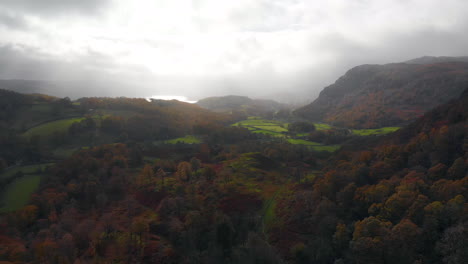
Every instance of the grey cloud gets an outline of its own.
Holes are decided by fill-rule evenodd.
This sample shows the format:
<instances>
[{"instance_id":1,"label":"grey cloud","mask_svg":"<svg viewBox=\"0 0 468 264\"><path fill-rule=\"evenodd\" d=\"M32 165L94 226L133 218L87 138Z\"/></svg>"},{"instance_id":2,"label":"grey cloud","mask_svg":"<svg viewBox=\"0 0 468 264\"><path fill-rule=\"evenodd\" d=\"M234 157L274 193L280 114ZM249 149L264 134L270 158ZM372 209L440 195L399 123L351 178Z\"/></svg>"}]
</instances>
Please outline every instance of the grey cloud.
<instances>
[{"instance_id":1,"label":"grey cloud","mask_svg":"<svg viewBox=\"0 0 468 264\"><path fill-rule=\"evenodd\" d=\"M10 29L17 30L25 30L29 28L29 26L27 22L24 18L24 17L17 14L12 14L8 12L0 10L0 26L2 25Z\"/></svg>"},{"instance_id":2,"label":"grey cloud","mask_svg":"<svg viewBox=\"0 0 468 264\"><path fill-rule=\"evenodd\" d=\"M2 0L0 3L0 7L14 12L23 13L45 17L65 15L75 14L84 15L93 15L99 12L103 8L107 6L111 0Z\"/></svg>"},{"instance_id":3,"label":"grey cloud","mask_svg":"<svg viewBox=\"0 0 468 264\"><path fill-rule=\"evenodd\" d=\"M1 78L22 79L55 79L59 78L66 79L79 79L89 77L93 73L87 73L84 69L87 65L91 65L95 64L99 61L99 57L92 57L86 58L86 62L80 60L80 64L72 65L74 64L46 54L41 53L38 49L21 45L6 45L1 47L0 48L0 62L1 60L0 75ZM111 67L113 65L109 63L105 66Z\"/></svg>"},{"instance_id":4,"label":"grey cloud","mask_svg":"<svg viewBox=\"0 0 468 264\"><path fill-rule=\"evenodd\" d=\"M416 31L404 33L395 32L386 34L378 43L361 43L336 32L320 38L319 42L311 41L310 46L310 50L319 50L333 55L334 59L330 60L319 68L304 70L309 72L311 76L316 74L316 72L320 72L320 78L328 83L332 83L349 69L355 66L365 64L380 64L400 62L423 56L466 56L468 53L468 38L464 32L468 32L468 23L454 31L440 30L430 27L420 29ZM309 91L319 90L324 87L310 87Z\"/></svg>"},{"instance_id":5,"label":"grey cloud","mask_svg":"<svg viewBox=\"0 0 468 264\"><path fill-rule=\"evenodd\" d=\"M289 14L287 8L288 4L294 4L296 1L263 0L263 1L252 2L247 8L237 9L232 10L229 15L229 19L231 22L240 26L242 30L256 32L268 32L279 31L289 29L297 29L300 22L300 17Z\"/></svg>"},{"instance_id":6,"label":"grey cloud","mask_svg":"<svg viewBox=\"0 0 468 264\"><path fill-rule=\"evenodd\" d=\"M92 83L97 83L101 80L112 80L106 72L101 72L94 70L99 67L92 67L94 64L107 69L113 66L110 62L106 64L100 59L95 56L88 56L74 62L66 62L41 53L33 48L18 47L8 45L0 47L0 79L16 79L39 80L49 80L59 82L66 85L49 91L54 95L75 97L74 95L86 93L103 96L110 93L109 89L104 86L97 88L88 86ZM70 82L77 83L86 83L89 85L80 86L74 85L70 85Z\"/></svg>"},{"instance_id":7,"label":"grey cloud","mask_svg":"<svg viewBox=\"0 0 468 264\"><path fill-rule=\"evenodd\" d=\"M0 79L50 80L53 85L45 88L44 92L63 97L68 96L72 98L88 96L117 96L144 97L158 94L179 95L185 95L192 99L200 99L207 96L233 94L247 95L259 98L271 98L278 95L286 87L296 87L294 80L296 76L288 78L280 78L269 71L258 71L247 74L208 77L164 76L152 75L140 67L126 66L125 70L116 66L112 59L105 55L91 51L71 62L63 62L53 57L42 54L37 50L24 47L2 46L0 50ZM112 74L112 70L124 72L120 74ZM140 74L140 76L131 75L132 71Z\"/></svg>"},{"instance_id":8,"label":"grey cloud","mask_svg":"<svg viewBox=\"0 0 468 264\"><path fill-rule=\"evenodd\" d=\"M462 34L456 32L440 31L433 29L424 29L408 34L401 33L389 35L384 38L379 45L373 46L345 45L340 46L335 52L340 55L341 60L350 61L354 63L358 62L365 63L361 60L365 60L369 63L379 63L404 61L416 57L427 55L438 56L442 55L453 56L460 56L468 53L468 39Z\"/></svg>"},{"instance_id":9,"label":"grey cloud","mask_svg":"<svg viewBox=\"0 0 468 264\"><path fill-rule=\"evenodd\" d=\"M138 65L130 65L120 66L109 56L90 50L85 54L72 60L64 61L50 55L44 54L34 48L23 46L4 45L0 47L0 79L27 80L41 80L51 85L42 88L42 92L61 97L67 96L73 98L92 96L112 96L145 97L158 94L169 94L178 93L182 95L189 94L191 89L195 87L202 89L201 83L205 82L196 78L182 78L178 76L155 76L150 74L146 68Z\"/></svg>"},{"instance_id":10,"label":"grey cloud","mask_svg":"<svg viewBox=\"0 0 468 264\"><path fill-rule=\"evenodd\" d=\"M205 76L191 77L182 75L163 76L151 72L143 66L135 65L121 65L116 59L119 54L105 55L90 48L82 55L70 58L72 55L61 57L44 54L36 49L25 46L6 45L0 48L0 78L9 79L43 79L58 80L63 84L61 94L73 97L84 96L149 96L153 94L164 94L183 95L196 99L207 96L233 94L246 95L259 98L284 99L289 96L309 101L315 98L325 86L330 84L352 67L363 64L399 62L426 55L439 56L457 56L468 55L468 19L458 21L456 26L443 29L429 26L393 31L383 29L377 35L360 36L359 40L352 36L341 33L333 23L326 25L318 24L322 20L327 21L319 14L304 14L310 18L303 21L310 24L317 23L317 27L327 27L331 31L320 36L303 28L293 34L311 34L307 42L299 45L298 65L310 65L289 73L276 72L275 66L282 63L279 58L288 58L287 53L296 48L276 50L284 56L272 57L276 51L267 51L270 43L263 42L256 38L257 34L269 34L285 30L292 32L301 24L303 13L288 13L287 6L288 1L261 1L249 4L247 9L232 10L228 19L242 30L250 32L235 42L214 63L213 69L220 70L233 66L242 68L238 74L221 74L217 72L207 72ZM71 13L82 14L95 14L107 6L111 0L84 0L80 1L50 0L0 0L0 23L11 29L28 30L27 22L18 14L23 13L41 16L52 16ZM143 37L139 41L150 47L172 54L184 49L185 42L159 39L156 31L154 36ZM122 43L131 45L136 40L104 37L99 36L95 39L109 42L109 46ZM217 23L199 18L204 24ZM31 33L37 35L37 31L29 29ZM306 51L301 50L302 44L306 47ZM322 54L327 54L321 58L316 58ZM52 39L56 36L48 36Z\"/></svg>"}]
</instances>

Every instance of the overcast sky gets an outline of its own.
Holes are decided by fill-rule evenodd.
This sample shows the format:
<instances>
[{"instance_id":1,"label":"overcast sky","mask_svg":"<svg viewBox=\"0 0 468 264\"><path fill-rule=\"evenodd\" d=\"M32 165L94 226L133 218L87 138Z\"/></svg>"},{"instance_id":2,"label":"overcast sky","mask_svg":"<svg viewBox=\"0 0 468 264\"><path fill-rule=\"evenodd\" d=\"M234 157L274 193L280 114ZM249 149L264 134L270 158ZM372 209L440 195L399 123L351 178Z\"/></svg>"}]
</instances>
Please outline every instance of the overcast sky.
<instances>
[{"instance_id":1,"label":"overcast sky","mask_svg":"<svg viewBox=\"0 0 468 264\"><path fill-rule=\"evenodd\" d=\"M36 79L76 81L101 85L103 95L145 96L155 94L201 97L210 95L239 94L263 98L279 93L284 98L296 94L303 98L316 96L323 87L333 82L351 67L361 64L397 62L426 55L441 56L457 56L468 55L468 0L333 0L329 1L293 0L78 0L0 0L0 79Z\"/></svg>"}]
</instances>

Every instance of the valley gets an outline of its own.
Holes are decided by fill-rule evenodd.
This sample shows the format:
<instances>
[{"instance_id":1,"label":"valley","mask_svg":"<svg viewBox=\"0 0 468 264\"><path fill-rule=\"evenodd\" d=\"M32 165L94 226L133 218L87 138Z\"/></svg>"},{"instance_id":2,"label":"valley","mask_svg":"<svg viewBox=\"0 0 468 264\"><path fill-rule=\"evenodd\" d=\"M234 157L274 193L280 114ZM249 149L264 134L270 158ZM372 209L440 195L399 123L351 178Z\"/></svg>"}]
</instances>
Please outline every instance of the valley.
<instances>
[{"instance_id":1,"label":"valley","mask_svg":"<svg viewBox=\"0 0 468 264\"><path fill-rule=\"evenodd\" d=\"M468 264L468 1L339 0L327 1L293 0L253 0L243 1L209 0L136 1L126 0L0 0L0 264Z\"/></svg>"},{"instance_id":2,"label":"valley","mask_svg":"<svg viewBox=\"0 0 468 264\"><path fill-rule=\"evenodd\" d=\"M459 91L461 65L445 64L441 66L429 65L422 72L426 77L428 68L445 77L447 67L455 67L457 82L453 89L444 90L446 102L413 112L398 120L389 118L395 106L390 99L374 98L371 87L359 84L343 98L334 94L336 89L351 89L344 83L354 79L354 71L363 71L358 83L387 83L387 67L394 69L392 80L398 84L401 76L400 65L384 66L384 81L365 72L374 70L374 66L358 67L324 90L318 99L303 108L293 109L279 103L238 96L212 97L197 104L152 99L88 97L75 100L44 95L19 93L0 89L0 226L0 262L14 263L190 263L438 263L446 258L459 257L465 245L450 239L464 235L467 216L468 90ZM429 105L435 104L430 92L419 90L419 80L397 93L385 94L391 99L404 101L417 93ZM431 86L435 95L442 92Z\"/></svg>"}]
</instances>

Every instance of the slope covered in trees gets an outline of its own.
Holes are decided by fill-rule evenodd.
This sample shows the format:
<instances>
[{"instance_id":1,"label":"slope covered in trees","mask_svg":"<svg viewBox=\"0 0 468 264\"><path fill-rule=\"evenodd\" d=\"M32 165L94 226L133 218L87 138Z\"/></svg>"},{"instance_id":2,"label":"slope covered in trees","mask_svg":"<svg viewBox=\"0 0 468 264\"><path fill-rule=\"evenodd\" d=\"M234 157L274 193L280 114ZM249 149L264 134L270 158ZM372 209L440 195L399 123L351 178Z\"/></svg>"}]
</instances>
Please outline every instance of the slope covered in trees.
<instances>
[{"instance_id":1,"label":"slope covered in trees","mask_svg":"<svg viewBox=\"0 0 468 264\"><path fill-rule=\"evenodd\" d=\"M314 121L321 121L340 126L356 128L374 128L401 125L422 116L424 112L440 104L458 97L468 85L468 62L462 61L447 61L431 63L424 63L429 60L420 59L412 63L398 63L382 65L366 65L358 66L350 70L333 84L325 88L314 102L295 111L298 116Z\"/></svg>"},{"instance_id":2,"label":"slope covered in trees","mask_svg":"<svg viewBox=\"0 0 468 264\"><path fill-rule=\"evenodd\" d=\"M242 114L248 116L254 116L271 117L277 112L283 110L284 112L287 108L287 106L272 100L268 100L252 99L248 97L244 96L239 96L229 95L231 96L214 97L210 97L199 100L197 104L204 108L214 111L219 112L233 112L238 114Z\"/></svg>"},{"instance_id":3,"label":"slope covered in trees","mask_svg":"<svg viewBox=\"0 0 468 264\"><path fill-rule=\"evenodd\" d=\"M302 263L462 263L467 259L468 205L467 201L468 189L468 89L461 97L435 109L402 130L382 140L374 147L343 151L332 158L323 170L323 177L317 178L310 184L296 186L292 194L283 198L278 209L283 218L282 224L278 225L273 233L273 243L288 257Z\"/></svg>"}]
</instances>

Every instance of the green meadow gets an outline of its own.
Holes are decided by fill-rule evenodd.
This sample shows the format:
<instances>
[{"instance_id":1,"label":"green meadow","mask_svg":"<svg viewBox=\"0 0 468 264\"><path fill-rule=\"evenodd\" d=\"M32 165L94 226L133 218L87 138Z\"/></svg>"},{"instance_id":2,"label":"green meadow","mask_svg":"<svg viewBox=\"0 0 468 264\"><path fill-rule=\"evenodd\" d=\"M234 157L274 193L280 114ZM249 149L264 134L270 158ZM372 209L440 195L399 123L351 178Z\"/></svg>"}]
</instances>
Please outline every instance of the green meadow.
<instances>
[{"instance_id":1,"label":"green meadow","mask_svg":"<svg viewBox=\"0 0 468 264\"><path fill-rule=\"evenodd\" d=\"M333 128L333 127L327 124L323 123L314 123L314 125L317 131L318 130L329 130Z\"/></svg>"},{"instance_id":2,"label":"green meadow","mask_svg":"<svg viewBox=\"0 0 468 264\"><path fill-rule=\"evenodd\" d=\"M261 119L259 118L250 117L246 120L240 121L232 125L246 128L253 133L267 135L274 137L281 138L285 138L288 143L298 145L302 145L306 146L315 151L320 151L333 152L339 149L340 145L323 145L319 143L305 140L304 139L290 138L286 135L287 129L288 124L277 121ZM317 130L326 130L332 128L331 126L326 124L320 123L315 124ZM307 136L308 132L296 135L299 137Z\"/></svg>"},{"instance_id":3,"label":"green meadow","mask_svg":"<svg viewBox=\"0 0 468 264\"><path fill-rule=\"evenodd\" d=\"M71 125L76 122L80 122L86 118L80 117L76 118L71 118L58 120L42 124L32 128L26 131L23 135L24 136L29 138L35 136L46 136L51 134L54 132L66 132Z\"/></svg>"},{"instance_id":4,"label":"green meadow","mask_svg":"<svg viewBox=\"0 0 468 264\"><path fill-rule=\"evenodd\" d=\"M80 149L79 147L58 147L60 148L56 148L53 152L53 155L58 158L64 159L69 157L72 156L73 153Z\"/></svg>"},{"instance_id":5,"label":"green meadow","mask_svg":"<svg viewBox=\"0 0 468 264\"><path fill-rule=\"evenodd\" d=\"M289 138L291 139L287 139L288 142L292 144L299 145L314 146L321 145L320 143L309 141L301 139L293 139Z\"/></svg>"},{"instance_id":6,"label":"green meadow","mask_svg":"<svg viewBox=\"0 0 468 264\"><path fill-rule=\"evenodd\" d=\"M240 121L231 126L237 126L246 128L254 133L268 135L276 137L286 137L283 133L288 131L286 127L287 125L280 122L269 120L261 119L257 119L252 117L246 120Z\"/></svg>"},{"instance_id":7,"label":"green meadow","mask_svg":"<svg viewBox=\"0 0 468 264\"><path fill-rule=\"evenodd\" d=\"M311 147L314 151L323 152L334 152L338 150L341 146L339 145L313 145L315 146L311 146Z\"/></svg>"},{"instance_id":8,"label":"green meadow","mask_svg":"<svg viewBox=\"0 0 468 264\"><path fill-rule=\"evenodd\" d=\"M1 174L0 175L0 179L6 179L11 177L15 175L16 173L21 172L24 174L30 174L41 173L46 167L55 164L53 163L42 163L44 164L40 164L24 166L16 167L6 171Z\"/></svg>"},{"instance_id":9,"label":"green meadow","mask_svg":"<svg viewBox=\"0 0 468 264\"><path fill-rule=\"evenodd\" d=\"M1 205L3 205L0 209L0 213L11 212L19 209L25 206L29 201L31 195L38 187L41 179L41 175L27 175L20 178L8 185L1 199Z\"/></svg>"},{"instance_id":10,"label":"green meadow","mask_svg":"<svg viewBox=\"0 0 468 264\"><path fill-rule=\"evenodd\" d=\"M319 143L305 140L304 139L290 138L286 135L288 124L272 120L267 120L255 117L249 117L248 119L232 124L232 126L245 127L253 133L267 135L279 138L285 138L291 144L308 146L315 151L333 152L339 149L341 145L323 145ZM362 136L381 135L391 133L401 128L399 127L382 127L384 128L372 129L354 129L350 130L353 135ZM316 130L329 130L333 128L333 126L323 123L314 123ZM309 133L300 133L295 136L298 137L306 137Z\"/></svg>"},{"instance_id":11,"label":"green meadow","mask_svg":"<svg viewBox=\"0 0 468 264\"><path fill-rule=\"evenodd\" d=\"M0 197L0 213L14 211L19 209L26 205L28 202L32 193L38 188L43 171L49 166L53 165L55 163L43 163L34 165L22 166L13 168L1 174L0 175L0 179L7 179L13 177L16 173L21 172L25 175L16 179L15 179L4 188L3 192Z\"/></svg>"},{"instance_id":12,"label":"green meadow","mask_svg":"<svg viewBox=\"0 0 468 264\"><path fill-rule=\"evenodd\" d=\"M275 137L284 137L284 135L280 133L267 130L262 130L248 129L250 130L254 133L256 134L260 134L267 135Z\"/></svg>"},{"instance_id":13,"label":"green meadow","mask_svg":"<svg viewBox=\"0 0 468 264\"><path fill-rule=\"evenodd\" d=\"M381 135L391 133L396 131L400 129L400 127L381 127L383 128L371 129L355 129L351 130L354 135L363 136L377 135Z\"/></svg>"},{"instance_id":14,"label":"green meadow","mask_svg":"<svg viewBox=\"0 0 468 264\"><path fill-rule=\"evenodd\" d=\"M305 140L301 139L287 139L287 141L291 144L299 145L303 145L306 146L315 151L322 152L334 152L340 148L340 145L325 145L315 142Z\"/></svg>"}]
</instances>

